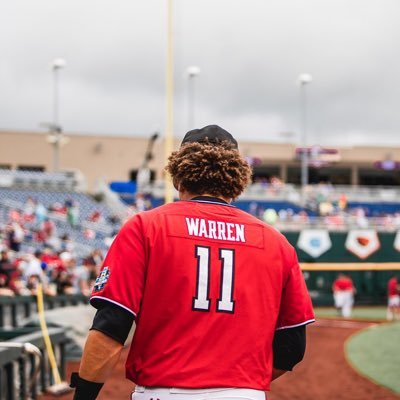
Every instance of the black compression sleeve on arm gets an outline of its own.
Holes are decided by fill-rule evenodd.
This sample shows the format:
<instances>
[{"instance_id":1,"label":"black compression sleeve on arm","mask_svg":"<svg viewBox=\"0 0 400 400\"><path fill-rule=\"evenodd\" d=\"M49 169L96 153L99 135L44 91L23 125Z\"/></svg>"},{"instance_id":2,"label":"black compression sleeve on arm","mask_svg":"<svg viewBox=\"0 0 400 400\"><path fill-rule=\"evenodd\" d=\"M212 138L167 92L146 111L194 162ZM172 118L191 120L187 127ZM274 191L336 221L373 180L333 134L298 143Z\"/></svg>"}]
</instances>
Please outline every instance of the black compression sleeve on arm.
<instances>
[{"instance_id":1,"label":"black compression sleeve on arm","mask_svg":"<svg viewBox=\"0 0 400 400\"><path fill-rule=\"evenodd\" d=\"M306 346L306 328L304 324L303 326L278 330L275 333L273 343L273 364L274 368L282 370L291 371L295 365L303 359Z\"/></svg>"},{"instance_id":2,"label":"black compression sleeve on arm","mask_svg":"<svg viewBox=\"0 0 400 400\"><path fill-rule=\"evenodd\" d=\"M91 329L97 330L101 332L124 345L135 318L130 312L120 307L109 302L103 301L99 306L96 315L95 315Z\"/></svg>"}]
</instances>

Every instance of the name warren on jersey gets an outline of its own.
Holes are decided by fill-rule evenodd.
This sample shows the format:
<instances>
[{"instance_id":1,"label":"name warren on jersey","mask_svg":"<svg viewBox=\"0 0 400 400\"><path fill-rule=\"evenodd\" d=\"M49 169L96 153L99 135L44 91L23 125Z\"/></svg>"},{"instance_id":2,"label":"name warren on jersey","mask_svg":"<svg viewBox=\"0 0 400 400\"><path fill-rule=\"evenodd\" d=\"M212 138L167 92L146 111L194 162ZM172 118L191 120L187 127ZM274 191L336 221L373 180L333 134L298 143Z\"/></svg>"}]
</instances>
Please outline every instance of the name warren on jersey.
<instances>
[{"instance_id":1,"label":"name warren on jersey","mask_svg":"<svg viewBox=\"0 0 400 400\"><path fill-rule=\"evenodd\" d=\"M103 280L92 292L91 303L96 307L100 301L109 301L127 310L136 316L136 328L126 365L127 377L139 385L190 388L239 387L268 390L272 373L272 343L275 330L303 325L314 321L312 306L298 263L295 250L280 233L252 216L228 204L215 201L194 200L174 202L136 215L125 224L111 246L103 265Z\"/></svg>"}]
</instances>

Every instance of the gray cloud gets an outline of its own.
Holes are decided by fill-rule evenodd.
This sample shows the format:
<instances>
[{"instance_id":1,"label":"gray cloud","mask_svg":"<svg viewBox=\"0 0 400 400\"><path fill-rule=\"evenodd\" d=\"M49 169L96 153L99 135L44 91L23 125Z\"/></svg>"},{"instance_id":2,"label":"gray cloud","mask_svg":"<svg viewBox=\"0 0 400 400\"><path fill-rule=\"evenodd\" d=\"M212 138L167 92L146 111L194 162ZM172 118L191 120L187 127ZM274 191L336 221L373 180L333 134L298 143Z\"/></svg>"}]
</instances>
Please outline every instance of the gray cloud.
<instances>
[{"instance_id":1,"label":"gray cloud","mask_svg":"<svg viewBox=\"0 0 400 400\"><path fill-rule=\"evenodd\" d=\"M181 135L187 128L185 68L190 65L199 65L202 74L196 79L196 124L221 123L242 139L263 140L283 140L279 132L299 132L299 89L296 85L296 78L300 72L311 72L315 81L308 87L309 137L311 143L400 143L400 116L398 112L400 56L397 43L400 33L398 19L400 4L397 0L216 0L175 0L175 131ZM165 54L166 32L165 22L166 2L159 0L138 1L68 0L7 0L0 5L0 49L2 56L0 67L0 128L38 129L38 123L51 118L51 80L50 61L60 55L68 61L67 68L61 72L61 119L66 131L118 134L147 134L157 129L163 130L165 115Z\"/></svg>"}]
</instances>

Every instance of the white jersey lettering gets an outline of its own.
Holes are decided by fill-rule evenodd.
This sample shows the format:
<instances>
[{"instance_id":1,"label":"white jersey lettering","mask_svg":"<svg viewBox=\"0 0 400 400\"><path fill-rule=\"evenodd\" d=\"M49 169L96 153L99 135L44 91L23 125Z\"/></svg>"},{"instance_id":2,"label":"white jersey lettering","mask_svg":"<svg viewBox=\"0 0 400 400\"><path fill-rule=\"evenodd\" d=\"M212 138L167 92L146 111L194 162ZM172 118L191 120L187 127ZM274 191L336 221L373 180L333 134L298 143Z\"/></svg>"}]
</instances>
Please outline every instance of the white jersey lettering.
<instances>
[{"instance_id":1,"label":"white jersey lettering","mask_svg":"<svg viewBox=\"0 0 400 400\"><path fill-rule=\"evenodd\" d=\"M203 219L200 219L200 223L199 236L202 237L208 238L206 223L207 222Z\"/></svg>"},{"instance_id":2,"label":"white jersey lettering","mask_svg":"<svg viewBox=\"0 0 400 400\"><path fill-rule=\"evenodd\" d=\"M228 223L226 224L227 230L227 239L231 241L235 241L236 240L234 236L233 238L233 232L234 224L230 223Z\"/></svg>"},{"instance_id":3,"label":"white jersey lettering","mask_svg":"<svg viewBox=\"0 0 400 400\"><path fill-rule=\"evenodd\" d=\"M241 224L219 221L208 220L201 218L192 218L186 217L185 220L186 220L187 230L189 236L208 238L227 241L236 242L246 242L245 233L245 226Z\"/></svg>"},{"instance_id":4,"label":"white jersey lettering","mask_svg":"<svg viewBox=\"0 0 400 400\"><path fill-rule=\"evenodd\" d=\"M198 218L195 219L186 217L186 222L189 234L189 235L194 236L198 236L199 220Z\"/></svg>"},{"instance_id":5,"label":"white jersey lettering","mask_svg":"<svg viewBox=\"0 0 400 400\"><path fill-rule=\"evenodd\" d=\"M235 224L236 232L236 241L245 242L244 229L244 225L242 224Z\"/></svg>"},{"instance_id":6,"label":"white jersey lettering","mask_svg":"<svg viewBox=\"0 0 400 400\"><path fill-rule=\"evenodd\" d=\"M217 233L216 235L217 227L216 222L214 221L209 221L208 225L209 227L209 236L210 238L217 239Z\"/></svg>"},{"instance_id":7,"label":"white jersey lettering","mask_svg":"<svg viewBox=\"0 0 400 400\"><path fill-rule=\"evenodd\" d=\"M225 237L226 224L223 222L219 222L218 220L217 224L218 228L218 239L227 240L226 235Z\"/></svg>"}]
</instances>

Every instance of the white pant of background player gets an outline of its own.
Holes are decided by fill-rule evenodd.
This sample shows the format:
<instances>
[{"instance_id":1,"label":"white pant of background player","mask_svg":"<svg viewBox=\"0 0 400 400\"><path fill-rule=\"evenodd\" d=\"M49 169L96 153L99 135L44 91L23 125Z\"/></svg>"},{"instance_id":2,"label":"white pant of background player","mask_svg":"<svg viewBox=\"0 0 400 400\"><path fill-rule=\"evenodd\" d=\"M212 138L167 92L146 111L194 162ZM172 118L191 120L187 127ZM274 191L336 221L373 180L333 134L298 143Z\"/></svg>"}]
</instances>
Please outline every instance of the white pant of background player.
<instances>
[{"instance_id":1,"label":"white pant of background player","mask_svg":"<svg viewBox=\"0 0 400 400\"><path fill-rule=\"evenodd\" d=\"M259 390L235 388L202 389L189 389L167 388L145 388L138 385L132 395L132 400L265 400L266 398L265 392Z\"/></svg>"},{"instance_id":2,"label":"white pant of background player","mask_svg":"<svg viewBox=\"0 0 400 400\"><path fill-rule=\"evenodd\" d=\"M336 308L341 309L342 316L345 317L350 317L351 315L352 309L354 302L354 295L352 290L350 291L342 290L344 291L335 291L333 297L334 295L334 300L335 306Z\"/></svg>"}]
</instances>

